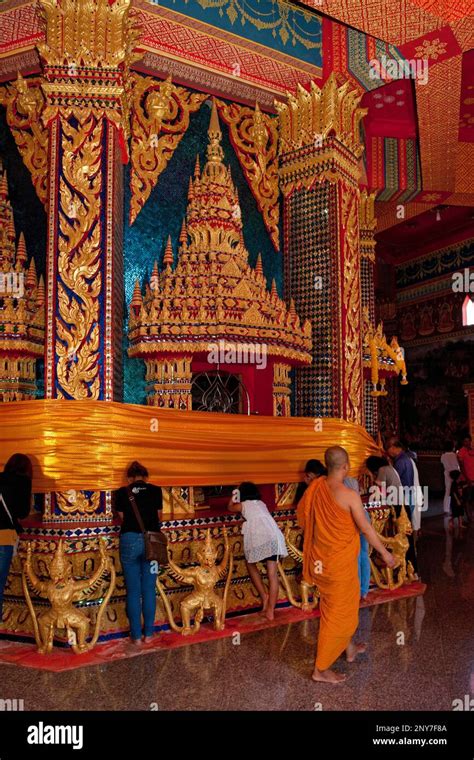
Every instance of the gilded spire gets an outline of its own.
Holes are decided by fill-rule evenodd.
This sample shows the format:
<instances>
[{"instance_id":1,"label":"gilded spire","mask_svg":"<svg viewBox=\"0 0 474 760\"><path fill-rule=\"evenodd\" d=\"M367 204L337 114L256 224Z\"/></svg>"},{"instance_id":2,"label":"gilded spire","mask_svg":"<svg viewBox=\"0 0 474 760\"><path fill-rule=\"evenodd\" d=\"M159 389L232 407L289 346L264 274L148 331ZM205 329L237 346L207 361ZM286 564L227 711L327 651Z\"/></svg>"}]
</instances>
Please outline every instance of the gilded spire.
<instances>
[{"instance_id":1,"label":"gilded spire","mask_svg":"<svg viewBox=\"0 0 474 760\"><path fill-rule=\"evenodd\" d=\"M7 197L8 195L8 187L6 171L5 171L1 173L0 184L0 193L3 197Z\"/></svg>"},{"instance_id":2,"label":"gilded spire","mask_svg":"<svg viewBox=\"0 0 474 760\"><path fill-rule=\"evenodd\" d=\"M159 273L158 264L156 260L155 260L151 276L150 277L150 286L152 291L158 290L159 286Z\"/></svg>"},{"instance_id":3,"label":"gilded spire","mask_svg":"<svg viewBox=\"0 0 474 760\"><path fill-rule=\"evenodd\" d=\"M36 297L36 301L38 306L40 307L44 305L45 301L45 286L43 276L42 274L39 279L37 292Z\"/></svg>"},{"instance_id":4,"label":"gilded spire","mask_svg":"<svg viewBox=\"0 0 474 760\"><path fill-rule=\"evenodd\" d=\"M24 235L20 235L16 252L15 247L16 236L12 210L8 194L8 187L5 174L0 161L0 275L7 274L6 286L0 302L0 401L14 401L33 399L35 392L35 360L44 354L44 284L42 291L38 288L35 260L28 261Z\"/></svg>"},{"instance_id":5,"label":"gilded spire","mask_svg":"<svg viewBox=\"0 0 474 760\"><path fill-rule=\"evenodd\" d=\"M167 267L171 267L173 263L174 259L173 250L171 240L171 236L168 236L168 238L164 254L163 260L163 264Z\"/></svg>"},{"instance_id":6,"label":"gilded spire","mask_svg":"<svg viewBox=\"0 0 474 760\"><path fill-rule=\"evenodd\" d=\"M16 263L18 266L19 262L22 266L26 266L27 258L27 253L25 240L23 232L20 235L17 248L16 255Z\"/></svg>"},{"instance_id":7,"label":"gilded spire","mask_svg":"<svg viewBox=\"0 0 474 760\"><path fill-rule=\"evenodd\" d=\"M130 306L136 310L140 309L141 305L142 305L143 301L142 295L138 278L135 283L134 289L131 301Z\"/></svg>"},{"instance_id":8,"label":"gilded spire","mask_svg":"<svg viewBox=\"0 0 474 760\"><path fill-rule=\"evenodd\" d=\"M210 122L208 130L207 162L204 171L207 175L212 176L216 179L222 175L224 167L222 166L222 162L224 155L221 144L222 134L219 121L216 102L213 97Z\"/></svg>"},{"instance_id":9,"label":"gilded spire","mask_svg":"<svg viewBox=\"0 0 474 760\"><path fill-rule=\"evenodd\" d=\"M242 220L238 196L228 167L222 162L223 156L220 140L222 135L218 121L216 105L214 101L208 132L207 161L200 176L190 180L187 214L187 231L191 240L189 247L190 255L203 254L212 258L219 252L228 252L238 256L237 245L241 239Z\"/></svg>"},{"instance_id":10,"label":"gilded spire","mask_svg":"<svg viewBox=\"0 0 474 760\"><path fill-rule=\"evenodd\" d=\"M222 135L217 109L217 106L215 98L212 98L211 116L208 130L208 134L211 141L213 137L218 137L219 141L221 139Z\"/></svg>"},{"instance_id":11,"label":"gilded spire","mask_svg":"<svg viewBox=\"0 0 474 760\"><path fill-rule=\"evenodd\" d=\"M32 256L30 264L26 278L26 286L32 290L37 287L37 276L36 269L35 260Z\"/></svg>"},{"instance_id":12,"label":"gilded spire","mask_svg":"<svg viewBox=\"0 0 474 760\"><path fill-rule=\"evenodd\" d=\"M5 271L10 270L14 266L15 254L15 242L16 236L13 218L13 214L8 194L8 188L6 172L0 160L0 271Z\"/></svg>"},{"instance_id":13,"label":"gilded spire","mask_svg":"<svg viewBox=\"0 0 474 760\"><path fill-rule=\"evenodd\" d=\"M163 258L164 273L160 277L160 292L156 295L146 290L139 317L131 309L129 323L130 356L147 358L167 352L182 353L184 343L192 354L208 351L210 335L243 344L249 341L265 343L271 356L287 359L289 364L308 364L311 360L311 326L308 321L301 327L293 303L290 311L278 294L274 282L270 293L267 288L261 253L257 258L255 269L248 264L249 256L242 233L242 215L237 192L221 146L222 134L215 100L213 101L208 132L207 160L201 172L197 163L194 178L190 178L186 219L181 228L175 268L171 237L168 238Z\"/></svg>"},{"instance_id":14,"label":"gilded spire","mask_svg":"<svg viewBox=\"0 0 474 760\"><path fill-rule=\"evenodd\" d=\"M16 237L15 225L14 224L13 214L12 213L9 217L7 224L7 234L10 240L15 241Z\"/></svg>"},{"instance_id":15,"label":"gilded spire","mask_svg":"<svg viewBox=\"0 0 474 760\"><path fill-rule=\"evenodd\" d=\"M188 239L188 236L185 219L183 219L179 237L179 243L182 244L186 244Z\"/></svg>"}]
</instances>

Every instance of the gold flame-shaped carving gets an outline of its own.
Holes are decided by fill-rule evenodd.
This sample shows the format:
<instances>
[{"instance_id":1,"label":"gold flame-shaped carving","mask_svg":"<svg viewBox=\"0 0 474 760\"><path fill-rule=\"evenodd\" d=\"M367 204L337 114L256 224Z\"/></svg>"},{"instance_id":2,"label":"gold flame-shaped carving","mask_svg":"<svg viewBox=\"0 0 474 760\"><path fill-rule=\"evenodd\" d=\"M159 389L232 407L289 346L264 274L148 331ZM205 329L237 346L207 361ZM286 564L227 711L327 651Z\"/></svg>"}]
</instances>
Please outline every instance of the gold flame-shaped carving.
<instances>
[{"instance_id":1,"label":"gold flame-shaped carving","mask_svg":"<svg viewBox=\"0 0 474 760\"><path fill-rule=\"evenodd\" d=\"M48 160L48 131L40 119L43 109L45 100L41 88L41 80L37 78L25 78L19 73L15 83L0 87L0 104L5 105L7 122L11 131L18 149L26 166L30 172L35 190L41 202L46 206L47 200Z\"/></svg>"},{"instance_id":2,"label":"gold flame-shaped carving","mask_svg":"<svg viewBox=\"0 0 474 760\"><path fill-rule=\"evenodd\" d=\"M360 131L360 120L367 114L367 110L358 106L363 93L346 80L341 84L337 74L332 72L321 89L312 81L309 92L299 84L295 95L287 93L287 102L274 101L279 114L280 130L280 152L284 153L299 148L313 144L318 136L323 139L333 135L357 157L362 156L363 146Z\"/></svg>"},{"instance_id":3,"label":"gold flame-shaped carving","mask_svg":"<svg viewBox=\"0 0 474 760\"><path fill-rule=\"evenodd\" d=\"M130 224L132 224L143 207L151 192L189 126L190 114L198 110L203 102L208 97L206 94L192 93L184 88L176 86L171 82L171 78L161 82L153 78L132 74L131 163L130 188L131 192L130 211Z\"/></svg>"},{"instance_id":4,"label":"gold flame-shaped carving","mask_svg":"<svg viewBox=\"0 0 474 760\"><path fill-rule=\"evenodd\" d=\"M263 218L264 223L268 231L275 249L279 251L279 195L278 172L278 120L262 112L257 103L254 109L234 103L228 103L218 100L217 104L220 117L229 127L231 140L245 175Z\"/></svg>"}]
</instances>

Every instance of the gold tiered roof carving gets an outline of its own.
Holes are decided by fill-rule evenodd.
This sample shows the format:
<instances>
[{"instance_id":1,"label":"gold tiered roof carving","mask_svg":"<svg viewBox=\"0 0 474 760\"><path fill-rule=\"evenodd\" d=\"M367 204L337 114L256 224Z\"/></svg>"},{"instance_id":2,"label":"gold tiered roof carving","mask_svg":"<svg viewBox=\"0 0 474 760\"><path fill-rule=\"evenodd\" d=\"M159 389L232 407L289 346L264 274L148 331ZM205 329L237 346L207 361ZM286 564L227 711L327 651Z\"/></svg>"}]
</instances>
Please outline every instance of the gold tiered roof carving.
<instances>
[{"instance_id":1,"label":"gold tiered roof carving","mask_svg":"<svg viewBox=\"0 0 474 760\"><path fill-rule=\"evenodd\" d=\"M29 263L23 233L19 238L18 243L15 247L15 230L12 210L8 196L8 188L6 172L0 163L0 355L15 358L26 357L35 358L43 355L44 333L44 314L45 292L43 277L38 280L34 258Z\"/></svg>"},{"instance_id":2,"label":"gold tiered roof carving","mask_svg":"<svg viewBox=\"0 0 474 760\"><path fill-rule=\"evenodd\" d=\"M242 216L237 192L228 167L223 163L222 136L215 103L213 103L208 134L207 160L201 172L199 158L189 185L187 214L180 233L177 263L173 270L174 254L170 238L167 243L161 273L156 262L143 296L140 284L136 283L130 307L129 322L130 356L144 357L169 352L176 353L209 351L209 343L222 339L238 343L265 343L269 354L289 359L289 363L310 363L311 327L308 320L302 326L293 304L289 309L277 293L275 284L268 290L260 255L255 268L250 267L242 233Z\"/></svg>"}]
</instances>

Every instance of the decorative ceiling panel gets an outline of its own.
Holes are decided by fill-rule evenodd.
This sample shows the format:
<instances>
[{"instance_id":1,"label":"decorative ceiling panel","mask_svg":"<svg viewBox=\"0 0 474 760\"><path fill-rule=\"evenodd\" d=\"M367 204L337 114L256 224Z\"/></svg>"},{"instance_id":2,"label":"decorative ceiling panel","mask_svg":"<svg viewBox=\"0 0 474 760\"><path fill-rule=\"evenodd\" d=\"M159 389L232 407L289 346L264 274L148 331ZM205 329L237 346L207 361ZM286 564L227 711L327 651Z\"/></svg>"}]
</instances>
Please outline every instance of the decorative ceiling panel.
<instances>
[{"instance_id":1,"label":"decorative ceiling panel","mask_svg":"<svg viewBox=\"0 0 474 760\"><path fill-rule=\"evenodd\" d=\"M458 133L461 84L462 56L457 56L439 64L431 69L428 83L424 86L416 85L422 171L424 189L454 191L458 145L457 138Z\"/></svg>"},{"instance_id":2,"label":"decorative ceiling panel","mask_svg":"<svg viewBox=\"0 0 474 760\"><path fill-rule=\"evenodd\" d=\"M333 18L373 36L395 45L400 45L417 38L444 25L447 21L423 9L415 2L408 0L324 0L324 5L319 0L302 0L304 4Z\"/></svg>"}]
</instances>

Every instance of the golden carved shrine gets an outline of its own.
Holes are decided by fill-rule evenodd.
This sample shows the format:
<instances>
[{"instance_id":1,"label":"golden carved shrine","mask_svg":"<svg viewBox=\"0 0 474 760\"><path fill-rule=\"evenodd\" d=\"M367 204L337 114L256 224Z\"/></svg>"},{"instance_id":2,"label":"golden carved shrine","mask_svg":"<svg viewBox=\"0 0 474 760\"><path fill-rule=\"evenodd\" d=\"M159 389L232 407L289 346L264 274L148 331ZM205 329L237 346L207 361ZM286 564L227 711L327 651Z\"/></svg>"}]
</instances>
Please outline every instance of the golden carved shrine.
<instances>
[{"instance_id":1,"label":"golden carved shrine","mask_svg":"<svg viewBox=\"0 0 474 760\"><path fill-rule=\"evenodd\" d=\"M397 203L423 212L473 199L460 169L453 187L434 166L436 157L425 120L437 93L416 90L426 101L420 122L422 154L408 116L399 135L385 134L377 105L395 81L376 83L360 61L382 49L399 61L410 56L411 39L386 39L380 30L362 29L341 48L353 18L351 2L343 18L323 18L309 1L303 10L286 2L273 31L250 19L248 37L237 36L229 3L219 30L210 3L158 3L133 0L40 0L18 6L8 0L0 8L7 41L0 49L2 138L0 142L0 465L19 450L32 458L34 498L6 584L0 638L36 642L41 653L52 654L53 642L81 654L111 639L128 636L125 581L119 550L120 522L114 509L114 490L126 484L126 466L138 458L163 493L162 523L171 559L157 578L154 630L194 634L225 629L227 619L254 612L261 604L245 563L241 518L226 508L233 490L243 481L256 482L290 549L279 563L279 608L317 609L317 591L301 580L302 534L297 524L295 496L307 459L322 459L329 445L344 445L375 528L400 563L392 572L372 561L372 587L391 592L416 580L407 558L409 520L371 496L364 461L382 452L381 433L411 375L402 333L392 315L389 294L377 283L379 215L382 234L395 221ZM54 601L47 595L62 571L68 578L69 598ZM386 108L410 98L405 79ZM459 28L457 47L445 60L462 59L463 34Z\"/></svg>"}]
</instances>

